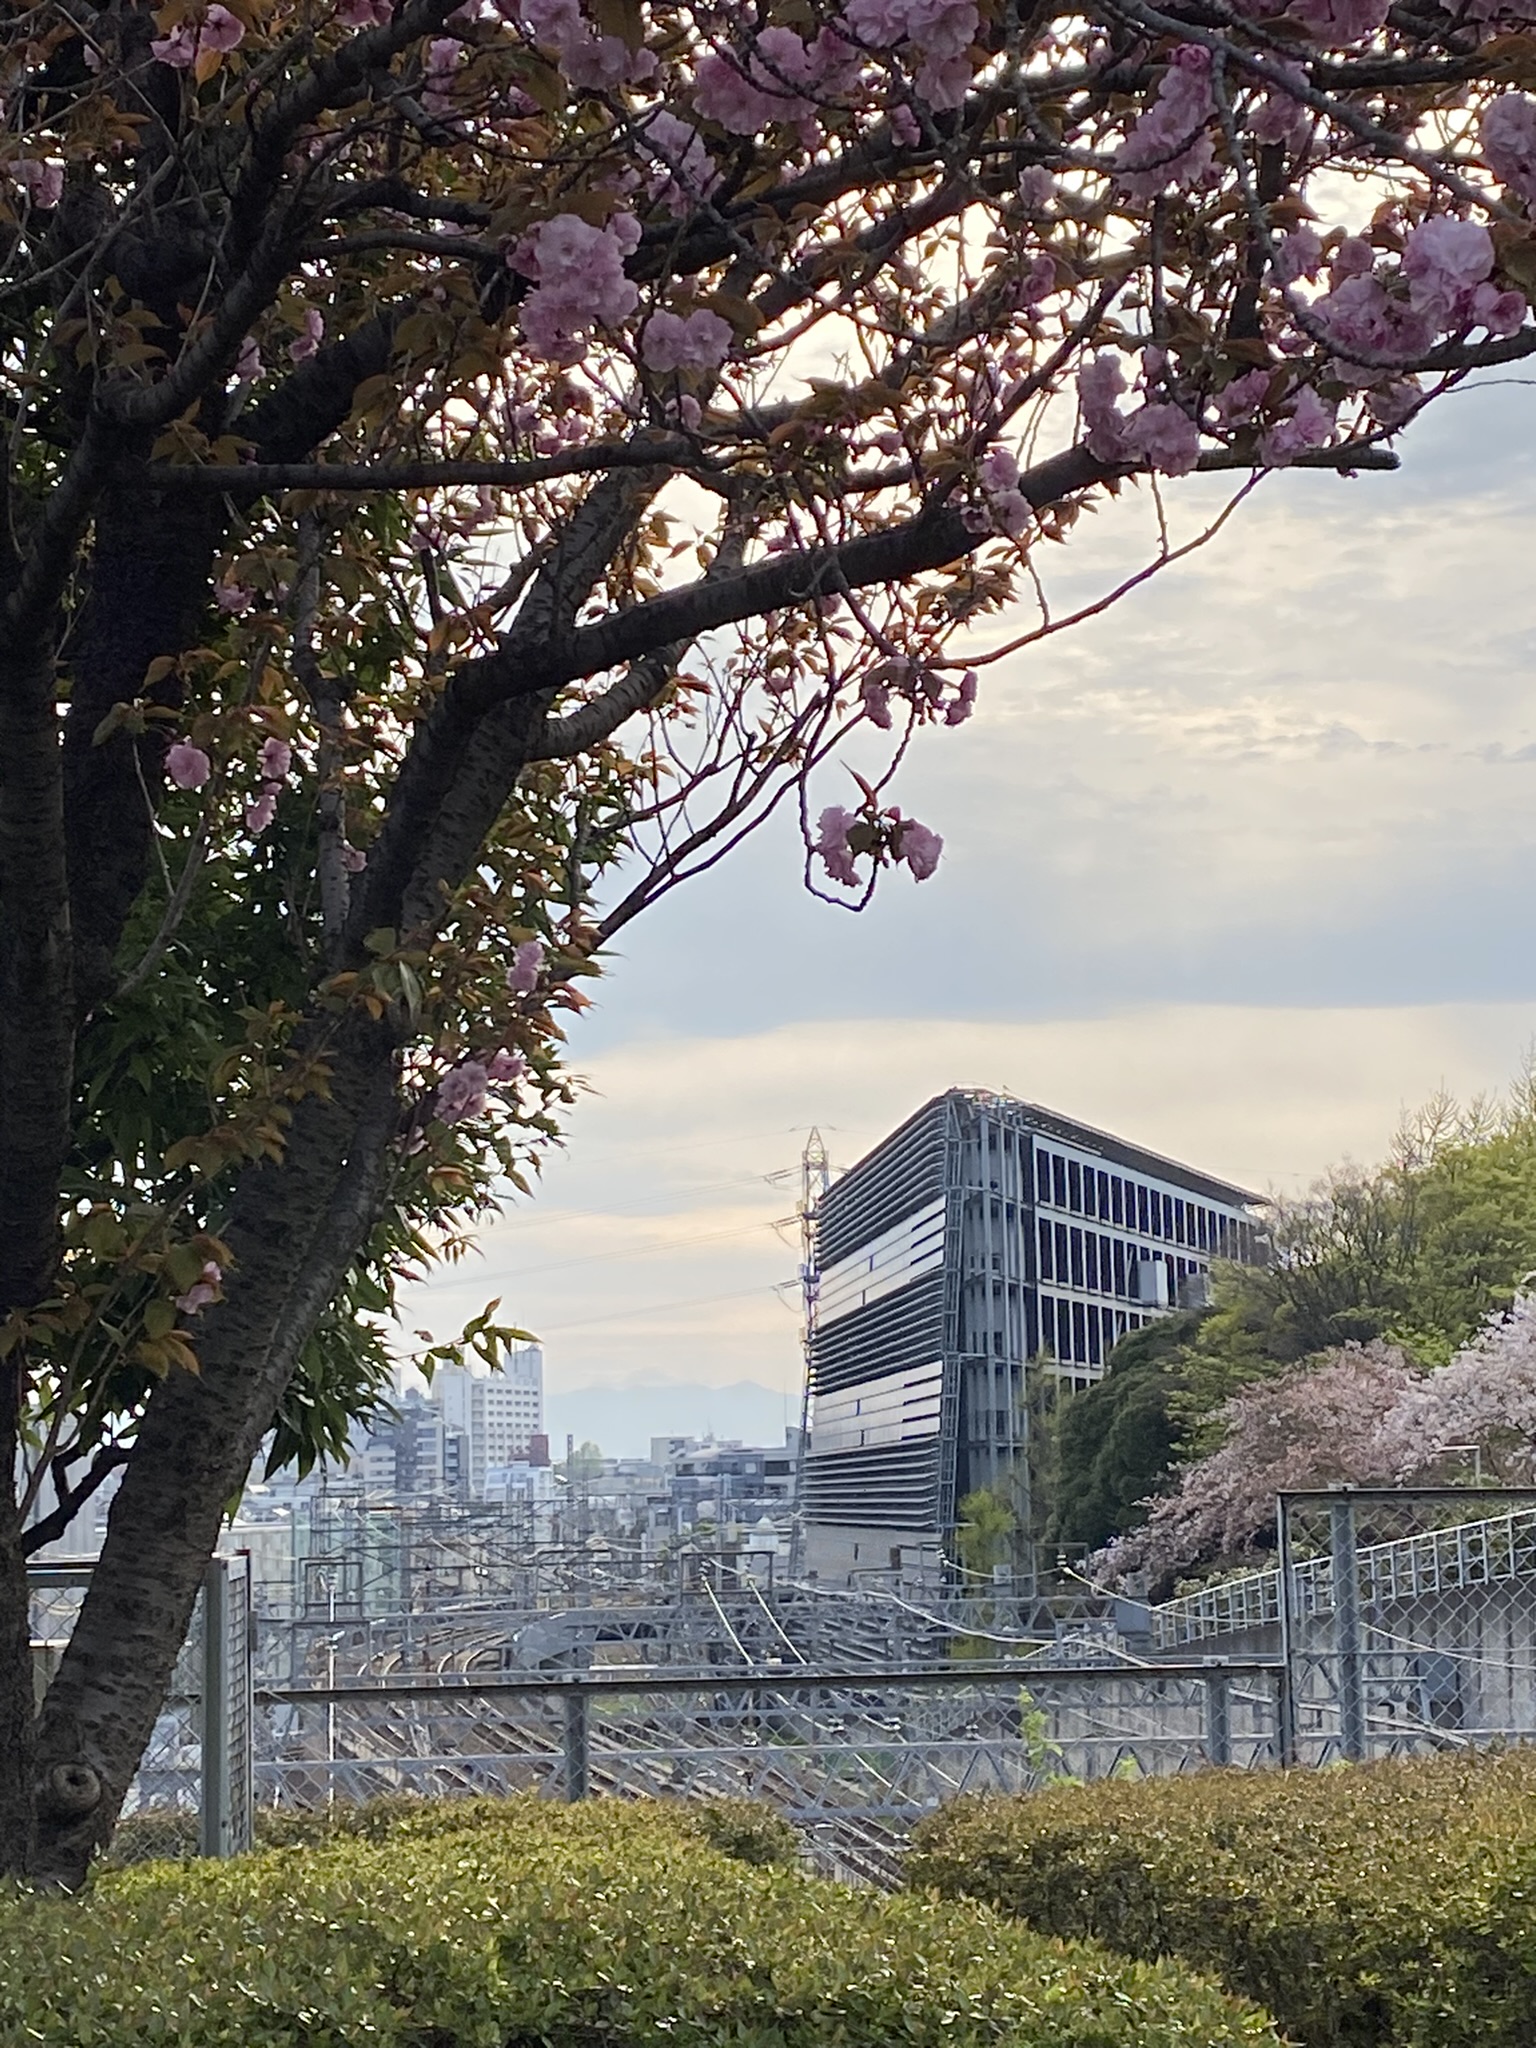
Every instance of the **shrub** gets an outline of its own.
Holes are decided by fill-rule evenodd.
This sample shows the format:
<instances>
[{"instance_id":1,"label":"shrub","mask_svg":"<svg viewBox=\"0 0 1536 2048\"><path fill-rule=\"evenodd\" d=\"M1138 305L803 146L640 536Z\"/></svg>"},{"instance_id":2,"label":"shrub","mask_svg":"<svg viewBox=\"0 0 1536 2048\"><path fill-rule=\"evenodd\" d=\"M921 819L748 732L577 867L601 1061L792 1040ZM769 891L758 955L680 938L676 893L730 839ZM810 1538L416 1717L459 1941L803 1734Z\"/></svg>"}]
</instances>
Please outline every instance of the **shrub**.
<instances>
[{"instance_id":1,"label":"shrub","mask_svg":"<svg viewBox=\"0 0 1536 2048\"><path fill-rule=\"evenodd\" d=\"M1287 2033L1310 2048L1525 2048L1536 2040L1536 1751L1451 1755L1311 1773L1207 1772L1188 1777L1058 1788L1025 1798L962 1799L918 1828L907 1864L907 1882L945 1897L983 1900L1047 1933L1097 1940L1136 1958L1177 1955L1267 2006Z\"/></svg>"},{"instance_id":2,"label":"shrub","mask_svg":"<svg viewBox=\"0 0 1536 2048\"><path fill-rule=\"evenodd\" d=\"M420 1809L377 1842L358 1836L215 1863L145 1865L104 1875L85 1900L16 1896L0 1905L0 2040L65 2048L546 2048L991 2048L1279 2048L1265 2017L1175 1964L1147 1965L1039 1937L971 1904L850 1891L784 1868L753 1868L709 1848L695 1819L666 1805L598 1801L569 1809L526 1799L484 1803L465 1826L423 1824L457 1809Z\"/></svg>"}]
</instances>

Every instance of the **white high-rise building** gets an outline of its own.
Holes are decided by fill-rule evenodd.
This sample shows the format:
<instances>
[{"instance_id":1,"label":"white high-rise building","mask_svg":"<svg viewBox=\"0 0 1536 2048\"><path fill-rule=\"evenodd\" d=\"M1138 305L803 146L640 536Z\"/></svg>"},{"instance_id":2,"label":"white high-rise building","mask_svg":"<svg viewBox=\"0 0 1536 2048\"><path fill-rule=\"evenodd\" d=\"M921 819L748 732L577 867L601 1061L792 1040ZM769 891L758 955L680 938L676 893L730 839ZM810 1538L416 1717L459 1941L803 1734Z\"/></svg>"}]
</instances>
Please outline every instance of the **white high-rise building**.
<instances>
[{"instance_id":1,"label":"white high-rise building","mask_svg":"<svg viewBox=\"0 0 1536 2048\"><path fill-rule=\"evenodd\" d=\"M485 1497L488 1471L528 1457L534 1438L543 1434L542 1350L532 1343L507 1351L494 1370L444 1366L434 1374L431 1397L441 1412L446 1430L461 1433L468 1445L468 1490L472 1499Z\"/></svg>"}]
</instances>

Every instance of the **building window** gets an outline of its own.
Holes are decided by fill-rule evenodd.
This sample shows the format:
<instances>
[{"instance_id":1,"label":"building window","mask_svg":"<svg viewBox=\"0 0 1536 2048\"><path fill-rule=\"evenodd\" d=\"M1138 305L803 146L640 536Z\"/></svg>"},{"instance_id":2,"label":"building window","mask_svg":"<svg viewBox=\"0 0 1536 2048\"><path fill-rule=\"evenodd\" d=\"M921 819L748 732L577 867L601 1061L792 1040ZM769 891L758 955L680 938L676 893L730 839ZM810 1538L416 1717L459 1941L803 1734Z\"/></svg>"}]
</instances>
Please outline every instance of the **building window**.
<instances>
[{"instance_id":1,"label":"building window","mask_svg":"<svg viewBox=\"0 0 1536 2048\"><path fill-rule=\"evenodd\" d=\"M1090 1307L1087 1314L1088 1331L1088 1362L1095 1365L1101 1364L1103 1359L1102 1328L1100 1313L1098 1309Z\"/></svg>"},{"instance_id":2,"label":"building window","mask_svg":"<svg viewBox=\"0 0 1536 2048\"><path fill-rule=\"evenodd\" d=\"M1122 1240L1113 1240L1112 1256L1113 1260L1113 1292L1123 1299L1127 1293L1125 1247Z\"/></svg>"},{"instance_id":3,"label":"building window","mask_svg":"<svg viewBox=\"0 0 1536 2048\"><path fill-rule=\"evenodd\" d=\"M1112 1221L1117 1224L1123 1224L1124 1220L1123 1202L1124 1192L1124 1184L1119 1176L1113 1176L1110 1183L1111 1193Z\"/></svg>"},{"instance_id":4,"label":"building window","mask_svg":"<svg viewBox=\"0 0 1536 2048\"><path fill-rule=\"evenodd\" d=\"M1083 1287L1084 1281L1083 1232L1075 1227L1070 1230L1070 1274L1071 1284L1077 1287Z\"/></svg>"},{"instance_id":5,"label":"building window","mask_svg":"<svg viewBox=\"0 0 1536 2048\"><path fill-rule=\"evenodd\" d=\"M1110 1178L1106 1172L1100 1170L1097 1174L1098 1192L1098 1215L1101 1221L1109 1221L1111 1209Z\"/></svg>"},{"instance_id":6,"label":"building window","mask_svg":"<svg viewBox=\"0 0 1536 2048\"><path fill-rule=\"evenodd\" d=\"M1091 1217L1097 1214L1097 1201L1096 1178L1094 1170L1086 1166L1081 1169L1083 1190L1083 1212Z\"/></svg>"},{"instance_id":7,"label":"building window","mask_svg":"<svg viewBox=\"0 0 1536 2048\"><path fill-rule=\"evenodd\" d=\"M1053 1254L1053 1227L1049 1219L1041 1218L1038 1224L1038 1231L1040 1274L1042 1278L1051 1279L1055 1277Z\"/></svg>"},{"instance_id":8,"label":"building window","mask_svg":"<svg viewBox=\"0 0 1536 2048\"><path fill-rule=\"evenodd\" d=\"M1055 1206L1064 1210L1067 1206L1067 1184L1066 1161L1059 1155L1052 1155L1051 1167Z\"/></svg>"},{"instance_id":9,"label":"building window","mask_svg":"<svg viewBox=\"0 0 1536 2048\"><path fill-rule=\"evenodd\" d=\"M1072 1315L1073 1355L1074 1361L1085 1362L1087 1358L1086 1310L1084 1303L1074 1301L1071 1305Z\"/></svg>"},{"instance_id":10,"label":"building window","mask_svg":"<svg viewBox=\"0 0 1536 2048\"><path fill-rule=\"evenodd\" d=\"M1148 1202L1149 1191L1145 1186L1137 1184L1135 1188L1136 1206L1136 1225L1143 1234L1150 1234Z\"/></svg>"},{"instance_id":11,"label":"building window","mask_svg":"<svg viewBox=\"0 0 1536 2048\"><path fill-rule=\"evenodd\" d=\"M1082 1213L1082 1178L1080 1164L1076 1160L1068 1162L1068 1205L1074 1213Z\"/></svg>"},{"instance_id":12,"label":"building window","mask_svg":"<svg viewBox=\"0 0 1536 2048\"><path fill-rule=\"evenodd\" d=\"M1070 1269L1069 1230L1067 1225L1058 1222L1054 1227L1055 1252L1054 1277L1059 1284L1070 1284Z\"/></svg>"}]
</instances>

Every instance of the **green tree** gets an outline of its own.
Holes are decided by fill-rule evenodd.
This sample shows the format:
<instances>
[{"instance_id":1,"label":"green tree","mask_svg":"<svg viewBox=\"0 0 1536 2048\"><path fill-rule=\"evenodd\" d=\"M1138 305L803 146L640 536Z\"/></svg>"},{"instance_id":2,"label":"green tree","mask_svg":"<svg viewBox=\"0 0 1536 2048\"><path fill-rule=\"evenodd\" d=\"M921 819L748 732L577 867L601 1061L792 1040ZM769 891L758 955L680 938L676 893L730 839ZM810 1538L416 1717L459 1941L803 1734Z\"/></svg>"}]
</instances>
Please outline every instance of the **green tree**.
<instances>
[{"instance_id":1,"label":"green tree","mask_svg":"<svg viewBox=\"0 0 1536 2048\"><path fill-rule=\"evenodd\" d=\"M1017 1507L1002 1487L980 1487L966 1494L959 1503L955 1542L959 1562L975 1579L990 1578L997 1567L1010 1567L1015 1563L1020 1524Z\"/></svg>"},{"instance_id":2,"label":"green tree","mask_svg":"<svg viewBox=\"0 0 1536 2048\"><path fill-rule=\"evenodd\" d=\"M1182 1311L1127 1334L1112 1350L1103 1380L1060 1401L1054 1417L1055 1499L1045 1532L1047 1544L1101 1547L1110 1537L1145 1519L1144 1501L1163 1489L1177 1460L1183 1430L1174 1413L1174 1399L1183 1386L1182 1362L1203 1318L1200 1311Z\"/></svg>"}]
</instances>

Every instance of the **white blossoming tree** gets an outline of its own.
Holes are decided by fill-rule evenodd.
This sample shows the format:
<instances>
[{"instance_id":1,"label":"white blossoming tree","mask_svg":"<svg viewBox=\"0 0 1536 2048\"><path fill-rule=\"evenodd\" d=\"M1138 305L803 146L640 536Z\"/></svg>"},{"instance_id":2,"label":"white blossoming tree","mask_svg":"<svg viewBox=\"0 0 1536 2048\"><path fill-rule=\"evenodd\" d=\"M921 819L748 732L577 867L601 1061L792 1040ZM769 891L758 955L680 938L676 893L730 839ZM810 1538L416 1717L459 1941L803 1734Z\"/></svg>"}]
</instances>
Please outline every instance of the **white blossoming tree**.
<instances>
[{"instance_id":1,"label":"white blossoming tree","mask_svg":"<svg viewBox=\"0 0 1536 2048\"><path fill-rule=\"evenodd\" d=\"M1536 348L1525 293L1536 281L1536 58L1527 0L1099 0L1082 12L970 0L61 0L9 10L0 37L0 369L7 461L0 604L0 1865L75 1884L110 1829L155 1716L220 1519L266 1433L301 1451L378 1387L377 1327L403 1264L441 1247L559 1109L559 1022L613 934L783 803L799 809L811 886L855 906L889 866L931 875L941 841L893 803L889 775L914 732L968 717L990 661L1070 620L1010 616L1017 595L1043 608L1045 559L1086 499L1195 470L1390 463L1381 443L1448 385ZM29 1674L24 1559L119 1475L93 1589L39 1714ZM851 783L831 756L861 726L888 764Z\"/></svg>"}]
</instances>

